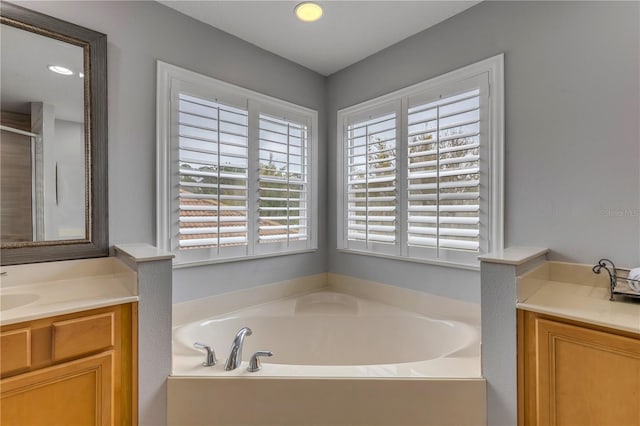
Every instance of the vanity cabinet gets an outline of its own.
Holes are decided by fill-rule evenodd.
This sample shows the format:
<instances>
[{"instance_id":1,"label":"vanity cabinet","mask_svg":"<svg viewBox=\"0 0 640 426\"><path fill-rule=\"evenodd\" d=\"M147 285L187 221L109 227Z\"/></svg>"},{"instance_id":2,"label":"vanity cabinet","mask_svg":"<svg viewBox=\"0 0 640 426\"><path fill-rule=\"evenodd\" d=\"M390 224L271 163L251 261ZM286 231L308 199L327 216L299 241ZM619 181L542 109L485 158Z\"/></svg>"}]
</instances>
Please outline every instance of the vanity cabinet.
<instances>
[{"instance_id":1,"label":"vanity cabinet","mask_svg":"<svg viewBox=\"0 0 640 426\"><path fill-rule=\"evenodd\" d=\"M114 425L137 424L136 398L137 394L137 303L131 303L4 326L0 330L0 425Z\"/></svg>"},{"instance_id":2,"label":"vanity cabinet","mask_svg":"<svg viewBox=\"0 0 640 426\"><path fill-rule=\"evenodd\" d=\"M640 425L640 335L568 320L518 309L518 421L520 425L617 425Z\"/></svg>"}]
</instances>

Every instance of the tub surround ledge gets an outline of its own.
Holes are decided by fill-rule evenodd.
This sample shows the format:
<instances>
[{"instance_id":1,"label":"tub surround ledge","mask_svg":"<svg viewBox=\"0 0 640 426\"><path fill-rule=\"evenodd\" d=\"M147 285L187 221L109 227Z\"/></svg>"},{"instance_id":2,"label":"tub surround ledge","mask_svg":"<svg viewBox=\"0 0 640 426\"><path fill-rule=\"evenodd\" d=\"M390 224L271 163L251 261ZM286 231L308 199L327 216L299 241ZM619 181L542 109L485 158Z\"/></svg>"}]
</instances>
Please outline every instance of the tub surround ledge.
<instances>
[{"instance_id":1,"label":"tub surround ledge","mask_svg":"<svg viewBox=\"0 0 640 426\"><path fill-rule=\"evenodd\" d=\"M439 296L372 281L335 273L321 273L256 287L173 304L173 327L188 323L207 317L229 313L241 309L321 290L335 291L405 309L425 315L467 321L480 325L480 305L473 303Z\"/></svg>"},{"instance_id":2,"label":"tub surround ledge","mask_svg":"<svg viewBox=\"0 0 640 426\"><path fill-rule=\"evenodd\" d=\"M216 316L245 308L270 302L284 298L319 290L327 286L327 273L322 273L278 282L270 284L207 297L173 304L173 327L188 323L210 316Z\"/></svg>"},{"instance_id":3,"label":"tub surround ledge","mask_svg":"<svg viewBox=\"0 0 640 426\"><path fill-rule=\"evenodd\" d=\"M465 321L477 325L479 332L480 318L480 304L468 302L386 284L335 273L327 273L327 284L329 289L364 299L382 303L415 312L427 316Z\"/></svg>"},{"instance_id":4,"label":"tub surround ledge","mask_svg":"<svg viewBox=\"0 0 640 426\"><path fill-rule=\"evenodd\" d=\"M85 259L35 264L6 266L2 268L3 274L0 283L0 325L6 325L59 315L138 301L137 274L122 262L112 257Z\"/></svg>"}]
</instances>

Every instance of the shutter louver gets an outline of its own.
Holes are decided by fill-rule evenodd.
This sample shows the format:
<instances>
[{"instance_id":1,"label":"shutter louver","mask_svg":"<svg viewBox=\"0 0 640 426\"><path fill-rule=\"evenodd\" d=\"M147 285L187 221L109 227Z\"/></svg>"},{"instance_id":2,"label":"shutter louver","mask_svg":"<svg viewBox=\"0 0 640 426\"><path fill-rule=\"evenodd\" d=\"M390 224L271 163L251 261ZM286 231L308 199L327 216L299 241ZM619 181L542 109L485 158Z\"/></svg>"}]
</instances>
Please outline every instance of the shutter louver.
<instances>
[{"instance_id":1,"label":"shutter louver","mask_svg":"<svg viewBox=\"0 0 640 426\"><path fill-rule=\"evenodd\" d=\"M478 251L480 239L480 197L479 174L480 120L480 90L473 90L458 95L440 99L436 101L411 107L408 111L408 242L409 246Z\"/></svg>"},{"instance_id":2,"label":"shutter louver","mask_svg":"<svg viewBox=\"0 0 640 426\"><path fill-rule=\"evenodd\" d=\"M248 241L247 215L248 209L248 111L198 97L180 93L178 98L179 180L179 249L204 248L247 245Z\"/></svg>"},{"instance_id":3,"label":"shutter louver","mask_svg":"<svg viewBox=\"0 0 640 426\"><path fill-rule=\"evenodd\" d=\"M347 127L346 159L347 163L347 240L360 241L367 245L371 243L396 244L397 193L396 166L396 113L391 113L352 124Z\"/></svg>"},{"instance_id":4,"label":"shutter louver","mask_svg":"<svg viewBox=\"0 0 640 426\"><path fill-rule=\"evenodd\" d=\"M259 158L258 243L291 243L295 241L307 241L309 232L309 216L308 207L309 191L308 182L309 176L308 125L260 113L259 118Z\"/></svg>"}]
</instances>

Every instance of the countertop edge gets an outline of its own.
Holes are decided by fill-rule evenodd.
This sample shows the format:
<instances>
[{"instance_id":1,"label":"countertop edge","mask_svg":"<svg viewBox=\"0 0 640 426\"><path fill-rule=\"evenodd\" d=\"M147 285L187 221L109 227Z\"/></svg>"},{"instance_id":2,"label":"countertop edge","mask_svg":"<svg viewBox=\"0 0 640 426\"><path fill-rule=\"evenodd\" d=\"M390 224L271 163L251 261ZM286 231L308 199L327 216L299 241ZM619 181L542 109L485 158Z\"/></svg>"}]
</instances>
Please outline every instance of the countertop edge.
<instances>
[{"instance_id":1,"label":"countertop edge","mask_svg":"<svg viewBox=\"0 0 640 426\"><path fill-rule=\"evenodd\" d=\"M637 328L630 327L623 324L598 320L590 317L578 315L571 315L566 309L556 308L550 308L540 305L523 302L516 303L516 308L519 309L537 313L544 314L561 318L580 322L592 325L605 327L611 329L632 333L638 335L640 338L640 326Z\"/></svg>"},{"instance_id":2,"label":"countertop edge","mask_svg":"<svg viewBox=\"0 0 640 426\"><path fill-rule=\"evenodd\" d=\"M18 316L14 318L5 319L5 318L0 319L0 326L5 326L51 317L68 314L75 313L106 307L130 303L139 301L139 296L135 295L129 296L96 300L91 302L83 301L79 302L73 306L68 306L64 305L60 307L35 312L28 314Z\"/></svg>"}]
</instances>

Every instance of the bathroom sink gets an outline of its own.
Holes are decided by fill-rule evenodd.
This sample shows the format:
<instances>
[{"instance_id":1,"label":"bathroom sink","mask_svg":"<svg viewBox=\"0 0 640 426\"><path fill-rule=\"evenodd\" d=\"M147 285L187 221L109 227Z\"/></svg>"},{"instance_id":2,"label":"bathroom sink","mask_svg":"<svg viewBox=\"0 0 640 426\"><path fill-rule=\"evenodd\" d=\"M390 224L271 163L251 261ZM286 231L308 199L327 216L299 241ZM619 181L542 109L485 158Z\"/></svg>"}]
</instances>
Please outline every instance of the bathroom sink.
<instances>
[{"instance_id":1,"label":"bathroom sink","mask_svg":"<svg viewBox=\"0 0 640 426\"><path fill-rule=\"evenodd\" d=\"M29 304L37 300L40 296L36 294L6 294L4 295L0 295L0 311L4 311L12 309Z\"/></svg>"}]
</instances>

